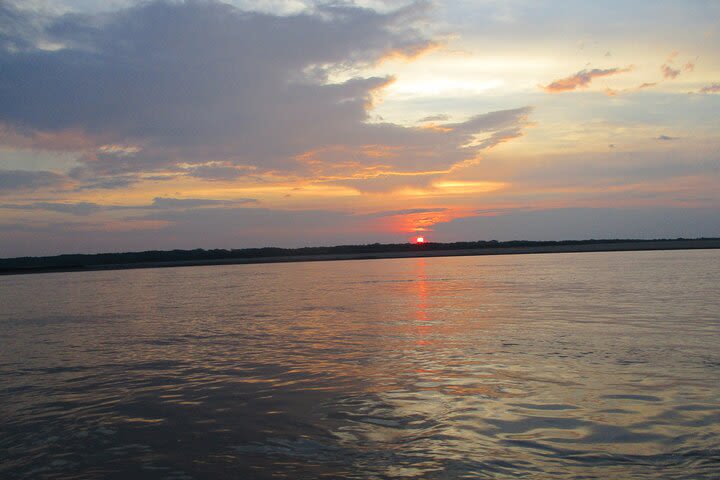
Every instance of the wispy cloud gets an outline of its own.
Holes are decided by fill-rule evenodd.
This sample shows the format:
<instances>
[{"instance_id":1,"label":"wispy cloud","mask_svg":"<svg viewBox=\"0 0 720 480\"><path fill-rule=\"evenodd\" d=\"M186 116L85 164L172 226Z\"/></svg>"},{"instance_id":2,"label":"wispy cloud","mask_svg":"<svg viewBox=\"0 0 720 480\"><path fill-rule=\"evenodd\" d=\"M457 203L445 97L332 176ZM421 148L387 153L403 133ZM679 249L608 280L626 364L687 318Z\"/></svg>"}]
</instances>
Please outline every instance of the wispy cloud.
<instances>
[{"instance_id":1,"label":"wispy cloud","mask_svg":"<svg viewBox=\"0 0 720 480\"><path fill-rule=\"evenodd\" d=\"M83 182L75 188L79 191L86 190L104 190L121 189L138 182L141 178L137 175L125 175L123 176L105 176L90 178L84 178L80 177L78 180Z\"/></svg>"},{"instance_id":2,"label":"wispy cloud","mask_svg":"<svg viewBox=\"0 0 720 480\"><path fill-rule=\"evenodd\" d=\"M104 207L95 203L91 202L63 203L57 202L34 202L36 203L24 204L0 204L0 209L26 210L29 211L42 210L81 216L89 215L103 210Z\"/></svg>"},{"instance_id":3,"label":"wispy cloud","mask_svg":"<svg viewBox=\"0 0 720 480\"><path fill-rule=\"evenodd\" d=\"M699 93L705 94L714 93L720 93L720 83L713 83L713 84L702 87L699 91Z\"/></svg>"},{"instance_id":4,"label":"wispy cloud","mask_svg":"<svg viewBox=\"0 0 720 480\"><path fill-rule=\"evenodd\" d=\"M5 170L0 170L0 192L12 190L31 190L46 187L60 187L67 182L67 178L62 175L48 171Z\"/></svg>"},{"instance_id":5,"label":"wispy cloud","mask_svg":"<svg viewBox=\"0 0 720 480\"><path fill-rule=\"evenodd\" d=\"M671 80L676 78L683 72L690 72L694 71L695 67L695 63L690 61L681 66L675 66L675 61L679 55L679 51L675 51L670 53L666 61L660 68L660 70L664 78Z\"/></svg>"},{"instance_id":6,"label":"wispy cloud","mask_svg":"<svg viewBox=\"0 0 720 480\"><path fill-rule=\"evenodd\" d=\"M660 67L663 77L667 79L674 79L678 76L680 75L681 71L680 69L674 68L669 65L665 64Z\"/></svg>"},{"instance_id":7,"label":"wispy cloud","mask_svg":"<svg viewBox=\"0 0 720 480\"><path fill-rule=\"evenodd\" d=\"M442 121L446 121L450 119L450 116L446 114L435 114L437 115L432 115L424 117L418 120L418 123L431 122Z\"/></svg>"},{"instance_id":8,"label":"wispy cloud","mask_svg":"<svg viewBox=\"0 0 720 480\"><path fill-rule=\"evenodd\" d=\"M213 207L235 207L258 203L257 199L249 198L241 198L228 200L189 198L156 197L150 204L138 205L124 205L100 204L93 202L35 202L23 204L0 204L0 209L35 211L47 211L82 216L92 215L97 213L124 210L182 210L199 209Z\"/></svg>"},{"instance_id":9,"label":"wispy cloud","mask_svg":"<svg viewBox=\"0 0 720 480\"><path fill-rule=\"evenodd\" d=\"M208 180L216 180L225 181L234 179L248 174L248 172L254 170L254 167L232 165L231 163L211 163L211 164L192 166L186 169L188 176Z\"/></svg>"},{"instance_id":10,"label":"wispy cloud","mask_svg":"<svg viewBox=\"0 0 720 480\"><path fill-rule=\"evenodd\" d=\"M148 208L194 208L212 206L232 206L258 203L257 199L249 198L244 198L228 200L203 199L191 198L184 199L182 198L156 197Z\"/></svg>"},{"instance_id":11,"label":"wispy cloud","mask_svg":"<svg viewBox=\"0 0 720 480\"><path fill-rule=\"evenodd\" d=\"M377 212L364 215L364 216L372 218L376 218L409 215L429 213L436 213L443 212L449 210L446 208L417 208L413 209L393 210Z\"/></svg>"},{"instance_id":12,"label":"wispy cloud","mask_svg":"<svg viewBox=\"0 0 720 480\"><path fill-rule=\"evenodd\" d=\"M549 84L542 87L547 93L556 93L574 90L578 88L588 87L595 78L606 77L628 72L632 70L632 65L624 68L598 69L582 70L570 76L556 80Z\"/></svg>"}]
</instances>

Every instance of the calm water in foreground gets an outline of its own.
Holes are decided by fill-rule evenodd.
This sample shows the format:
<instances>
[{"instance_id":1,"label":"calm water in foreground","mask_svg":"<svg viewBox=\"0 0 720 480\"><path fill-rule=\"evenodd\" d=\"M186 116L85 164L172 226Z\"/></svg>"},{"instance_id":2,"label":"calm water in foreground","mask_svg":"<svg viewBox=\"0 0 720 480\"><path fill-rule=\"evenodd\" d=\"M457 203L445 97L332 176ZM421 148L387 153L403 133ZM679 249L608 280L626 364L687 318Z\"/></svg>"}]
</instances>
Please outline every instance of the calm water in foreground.
<instances>
[{"instance_id":1,"label":"calm water in foreground","mask_svg":"<svg viewBox=\"0 0 720 480\"><path fill-rule=\"evenodd\" d=\"M356 261L154 269L0 277L0 478L157 478L161 479L284 478L720 478L720 250L565 254Z\"/></svg>"}]
</instances>

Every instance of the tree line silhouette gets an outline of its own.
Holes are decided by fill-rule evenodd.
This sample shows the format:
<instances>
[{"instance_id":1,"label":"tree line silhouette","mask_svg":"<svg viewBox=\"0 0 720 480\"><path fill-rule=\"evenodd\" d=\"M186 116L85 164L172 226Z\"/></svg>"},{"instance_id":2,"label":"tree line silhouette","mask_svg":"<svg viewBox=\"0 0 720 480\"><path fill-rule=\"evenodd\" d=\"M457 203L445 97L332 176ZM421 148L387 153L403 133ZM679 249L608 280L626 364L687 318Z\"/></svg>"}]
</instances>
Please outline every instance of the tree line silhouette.
<instances>
[{"instance_id":1,"label":"tree line silhouette","mask_svg":"<svg viewBox=\"0 0 720 480\"><path fill-rule=\"evenodd\" d=\"M622 239L546 241L472 241L448 243L429 242L421 244L408 243L325 246L293 248L284 248L272 247L233 249L154 250L138 252L87 254L66 254L54 256L23 257L0 259L0 273L16 273L24 271L81 269L105 266L135 266L146 263L210 261L253 259L267 258L279 260L283 257L293 257L356 254L372 254L448 250L496 249L501 248L561 246L628 243L667 242L698 240L720 240L716 238L705 238L689 239L679 238L650 240L636 239Z\"/></svg>"}]
</instances>

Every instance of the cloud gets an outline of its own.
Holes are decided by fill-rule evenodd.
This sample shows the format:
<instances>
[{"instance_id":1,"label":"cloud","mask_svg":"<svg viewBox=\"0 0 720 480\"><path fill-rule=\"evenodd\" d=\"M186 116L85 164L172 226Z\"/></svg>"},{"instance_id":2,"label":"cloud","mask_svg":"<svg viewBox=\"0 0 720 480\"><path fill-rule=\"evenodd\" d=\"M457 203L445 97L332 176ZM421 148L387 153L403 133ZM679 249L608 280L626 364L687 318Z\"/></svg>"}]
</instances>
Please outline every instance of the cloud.
<instances>
[{"instance_id":1,"label":"cloud","mask_svg":"<svg viewBox=\"0 0 720 480\"><path fill-rule=\"evenodd\" d=\"M188 176L209 180L231 180L247 174L250 169L228 165L201 165L188 168Z\"/></svg>"},{"instance_id":2,"label":"cloud","mask_svg":"<svg viewBox=\"0 0 720 480\"><path fill-rule=\"evenodd\" d=\"M351 187L363 191L384 191L410 187L423 188L428 186L435 177L448 173L454 168L474 161L483 150L491 148L509 139L522 135L523 128L528 125L528 117L532 111L531 106L476 115L462 122L439 124L437 129L407 128L389 124L367 125L364 130L373 136L359 145L333 145L308 152L297 158L314 177L323 181Z\"/></svg>"},{"instance_id":3,"label":"cloud","mask_svg":"<svg viewBox=\"0 0 720 480\"><path fill-rule=\"evenodd\" d=\"M431 122L446 121L450 119L450 116L446 114L435 114L437 115L432 115L424 117L418 120L418 123Z\"/></svg>"},{"instance_id":4,"label":"cloud","mask_svg":"<svg viewBox=\"0 0 720 480\"><path fill-rule=\"evenodd\" d=\"M91 215L101 212L128 210L181 210L198 209L208 207L230 207L257 203L257 199L247 198L241 198L229 200L206 199L192 198L185 199L166 197L155 197L150 205L103 205L92 202L37 202L25 204L0 204L0 209L35 211L39 210L83 216Z\"/></svg>"},{"instance_id":5,"label":"cloud","mask_svg":"<svg viewBox=\"0 0 720 480\"><path fill-rule=\"evenodd\" d=\"M662 141L670 141L678 139L676 138L678 137L673 137L666 135L662 134L664 135L660 135L655 139Z\"/></svg>"},{"instance_id":6,"label":"cloud","mask_svg":"<svg viewBox=\"0 0 720 480\"><path fill-rule=\"evenodd\" d=\"M0 3L0 24L2 27L0 30L0 48L4 50L14 51L18 51L30 48L33 43L31 39L37 35L39 30L36 24L7 2L4 1Z\"/></svg>"},{"instance_id":7,"label":"cloud","mask_svg":"<svg viewBox=\"0 0 720 480\"><path fill-rule=\"evenodd\" d=\"M127 176L123 176L100 178L84 179L84 183L77 187L77 191L85 190L108 189L119 189L127 187L139 181L141 179L136 175L131 175Z\"/></svg>"},{"instance_id":8,"label":"cloud","mask_svg":"<svg viewBox=\"0 0 720 480\"><path fill-rule=\"evenodd\" d=\"M330 69L349 64L371 63L394 51L411 54L432 44L410 25L425 7L420 3L386 14L349 6L318 6L315 14L280 16L246 12L218 2L167 2L155 1L102 16L68 14L52 20L43 33L68 47L52 52L30 49L20 52L1 52L0 61L4 88L0 92L0 122L32 130L47 131L76 128L107 141L97 147L110 143L135 145L136 151L127 158L143 157L146 163L162 163L165 157L146 158L163 147L205 147L237 137L236 143L250 143L250 150L260 150L260 143L272 145L288 123L328 124L334 120L365 119L364 103L370 100L371 91L387 79L357 79L339 84L324 84ZM105 164L115 160L118 153L98 148L96 159ZM283 153L283 148L254 153ZM316 67L311 75L302 73L312 67ZM259 143L258 134L268 135Z\"/></svg>"},{"instance_id":9,"label":"cloud","mask_svg":"<svg viewBox=\"0 0 720 480\"><path fill-rule=\"evenodd\" d=\"M389 233L379 219L370 219L344 212L312 210L288 211L253 208L211 208L202 215L190 211L170 212L160 211L149 214L154 220L140 218L123 220L123 224L134 230L116 230L112 226L69 221L31 226L24 224L4 224L0 232L0 249L5 257L77 252L126 251L155 249L234 248L273 246L296 247L321 244L328 245L407 241L408 232ZM555 240L601 238L644 238L717 236L720 231L720 216L717 208L588 208L530 209L524 206L519 208L496 208L476 211L473 216L451 217L433 225L432 241L483 240Z\"/></svg>"},{"instance_id":10,"label":"cloud","mask_svg":"<svg viewBox=\"0 0 720 480\"><path fill-rule=\"evenodd\" d=\"M16 223L4 223L0 231L0 250L4 257L83 252L135 251L152 249L237 248L272 246L289 247L407 241L407 232L389 232L380 219L367 218L347 212L329 210L297 210L289 211L261 208L207 207L199 214L193 210L157 210L143 215L105 222L96 220L81 222L44 222L40 224Z\"/></svg>"},{"instance_id":11,"label":"cloud","mask_svg":"<svg viewBox=\"0 0 720 480\"><path fill-rule=\"evenodd\" d=\"M694 71L695 67L695 63L691 62L687 62L681 67L674 67L673 65L675 60L680 53L676 51L671 53L668 58L665 64L663 64L660 68L662 74L665 79L669 79L671 80L676 78L683 72L690 72Z\"/></svg>"},{"instance_id":12,"label":"cloud","mask_svg":"<svg viewBox=\"0 0 720 480\"><path fill-rule=\"evenodd\" d=\"M703 94L714 93L720 93L720 83L713 83L713 84L702 87L699 91L699 93Z\"/></svg>"},{"instance_id":13,"label":"cloud","mask_svg":"<svg viewBox=\"0 0 720 480\"><path fill-rule=\"evenodd\" d=\"M217 239L213 244L221 244L234 247L264 245L296 246L321 244L372 243L379 241L406 241L408 235L415 231L426 231L439 222L445 222L466 214L442 207L392 210L366 214L360 214L337 210L282 210L263 208L226 207L210 207L203 210L203 215L190 211L159 211L140 216L126 218L126 222L144 221L159 222L165 225L156 230L156 235L190 239L203 238Z\"/></svg>"},{"instance_id":14,"label":"cloud","mask_svg":"<svg viewBox=\"0 0 720 480\"><path fill-rule=\"evenodd\" d=\"M198 239L203 243L209 236L218 240L211 243L237 247L246 246L284 245L301 246L305 241L309 244L326 243L333 239L347 238L348 233L355 232L362 235L369 240L373 238L373 229L368 227L368 223L371 219L345 212L329 210L280 210L264 208L232 207L219 206L204 208L201 216L192 210L164 210L127 218L127 222L144 221L159 221L168 224L156 232L157 236L176 235L186 235L189 242Z\"/></svg>"},{"instance_id":15,"label":"cloud","mask_svg":"<svg viewBox=\"0 0 720 480\"><path fill-rule=\"evenodd\" d=\"M564 208L529 211L523 208L516 211L508 210L498 215L485 215L461 218L436 226L434 235L439 242L447 238L463 238L469 240L547 240L629 238L665 238L715 236L720 232L720 211L716 208L673 208L652 207L648 208Z\"/></svg>"},{"instance_id":16,"label":"cloud","mask_svg":"<svg viewBox=\"0 0 720 480\"><path fill-rule=\"evenodd\" d=\"M395 210L377 212L369 214L363 215L371 218L376 218L396 216L409 215L427 213L434 213L443 212L449 210L446 208L417 208L413 209Z\"/></svg>"},{"instance_id":17,"label":"cloud","mask_svg":"<svg viewBox=\"0 0 720 480\"><path fill-rule=\"evenodd\" d=\"M578 88L582 88L586 87L596 78L605 77L627 72L631 71L633 67L629 66L624 68L599 69L585 70L580 71L570 76L556 80L546 86L542 87L546 92L555 93L574 90Z\"/></svg>"},{"instance_id":18,"label":"cloud","mask_svg":"<svg viewBox=\"0 0 720 480\"><path fill-rule=\"evenodd\" d=\"M0 204L0 208L4 209L27 210L43 210L82 216L89 215L100 211L104 209L102 206L91 202L65 203L49 202L37 202L30 204Z\"/></svg>"},{"instance_id":19,"label":"cloud","mask_svg":"<svg viewBox=\"0 0 720 480\"><path fill-rule=\"evenodd\" d=\"M11 190L32 190L47 187L61 187L67 182L67 178L62 175L53 172L45 171L6 170L0 170L0 192Z\"/></svg>"},{"instance_id":20,"label":"cloud","mask_svg":"<svg viewBox=\"0 0 720 480\"><path fill-rule=\"evenodd\" d=\"M470 135L481 132L492 131L511 128L523 122L532 111L532 107L522 107L518 108L498 111L476 115L465 121L459 123L443 124L442 126L450 129L452 133L457 133L465 135Z\"/></svg>"},{"instance_id":21,"label":"cloud","mask_svg":"<svg viewBox=\"0 0 720 480\"><path fill-rule=\"evenodd\" d=\"M633 65L623 68L604 69L583 70L573 75L557 80L546 86L542 87L546 92L555 93L574 90L578 88L586 87L590 85L594 78L609 76L632 71L634 67ZM665 64L660 67L661 72L664 78L672 80L679 76L682 72L692 72L696 65L692 62L688 62L681 67L675 68L673 64L675 58L679 53L674 51L668 58ZM620 90L607 87L603 90L606 95L613 97L630 92L635 92L656 86L659 82L645 82L634 88L624 89Z\"/></svg>"},{"instance_id":22,"label":"cloud","mask_svg":"<svg viewBox=\"0 0 720 480\"><path fill-rule=\"evenodd\" d=\"M669 79L674 79L678 76L680 75L681 71L680 69L676 69L671 67L670 65L665 64L661 66L661 71L664 78Z\"/></svg>"},{"instance_id":23,"label":"cloud","mask_svg":"<svg viewBox=\"0 0 720 480\"><path fill-rule=\"evenodd\" d=\"M81 166L71 172L80 189L123 188L146 177L170 172L208 180L232 180L242 176L269 173L312 179L317 175L347 176L368 170L392 172L442 170L477 156L479 151L520 133L530 109L526 107L521 114L502 112L487 115L486 120L455 123L452 132L370 122L370 109L393 77L351 77L349 73L393 55L414 56L436 44L422 33L422 21L430 4L418 1L398 9L380 12L347 4L322 4L301 13L281 15L245 11L213 0L200 2L149 1L126 9L94 15L73 13L37 20L31 10L12 13L37 29L31 36L11 31L13 45L23 43L23 48L0 48L0 127L13 134L12 141L25 147L65 152L72 145L80 154ZM319 149L334 150L334 158L299 161ZM369 146L397 150L395 155L381 158L368 154ZM487 143L470 148L464 146L477 134L496 136ZM31 38L41 38L63 47L53 50L41 49Z\"/></svg>"},{"instance_id":24,"label":"cloud","mask_svg":"<svg viewBox=\"0 0 720 480\"><path fill-rule=\"evenodd\" d=\"M229 200L201 199L187 199L163 197L155 197L150 208L194 208L212 206L218 206L223 205L227 206L254 203L259 202L255 199L249 198L244 198Z\"/></svg>"}]
</instances>

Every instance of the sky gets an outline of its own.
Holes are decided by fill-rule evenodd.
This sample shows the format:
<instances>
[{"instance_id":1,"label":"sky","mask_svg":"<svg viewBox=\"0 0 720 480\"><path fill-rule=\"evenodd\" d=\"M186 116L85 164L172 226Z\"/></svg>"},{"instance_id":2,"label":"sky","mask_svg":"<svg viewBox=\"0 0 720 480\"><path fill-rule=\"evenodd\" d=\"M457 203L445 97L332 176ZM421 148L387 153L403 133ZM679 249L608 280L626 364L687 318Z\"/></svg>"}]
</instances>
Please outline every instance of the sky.
<instances>
[{"instance_id":1,"label":"sky","mask_svg":"<svg viewBox=\"0 0 720 480\"><path fill-rule=\"evenodd\" d=\"M312 0L260 1L0 0L0 257L169 249L400 243L422 234L428 241L720 237L720 2L696 0L587 1L583 0L506 0L317 2Z\"/></svg>"}]
</instances>

